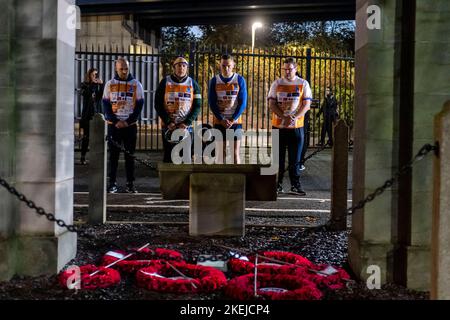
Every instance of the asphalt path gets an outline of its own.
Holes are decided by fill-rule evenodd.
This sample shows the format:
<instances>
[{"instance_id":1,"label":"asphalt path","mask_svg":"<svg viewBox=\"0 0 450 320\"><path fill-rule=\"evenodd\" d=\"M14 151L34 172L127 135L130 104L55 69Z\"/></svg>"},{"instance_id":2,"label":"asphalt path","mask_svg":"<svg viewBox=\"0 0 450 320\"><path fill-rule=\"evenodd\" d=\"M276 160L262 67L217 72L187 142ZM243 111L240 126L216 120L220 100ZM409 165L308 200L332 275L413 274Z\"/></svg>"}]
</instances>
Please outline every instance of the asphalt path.
<instances>
[{"instance_id":1,"label":"asphalt path","mask_svg":"<svg viewBox=\"0 0 450 320\"><path fill-rule=\"evenodd\" d=\"M246 224L252 224L315 225L325 223L330 216L331 196L331 149L325 149L306 162L306 169L302 172L301 181L307 196L294 195L288 192L279 194L276 201L246 201ZM123 155L119 165L118 176L119 193L107 195L107 205L108 221L126 221L133 222L146 221L150 222L169 221L184 223L188 222L189 200L163 200L159 188L159 178L157 172L136 161L136 179L135 183L139 193L135 194L124 193L125 185L125 176ZM74 206L75 216L82 218L88 214L88 189L89 165L79 165L79 153L76 152L74 188L75 193L74 200ZM162 160L162 154L154 152L136 154L140 158L155 163ZM351 185L352 159L350 151L348 175L347 205L351 207ZM289 180L286 173L284 184L284 190L289 191L290 187Z\"/></svg>"}]
</instances>

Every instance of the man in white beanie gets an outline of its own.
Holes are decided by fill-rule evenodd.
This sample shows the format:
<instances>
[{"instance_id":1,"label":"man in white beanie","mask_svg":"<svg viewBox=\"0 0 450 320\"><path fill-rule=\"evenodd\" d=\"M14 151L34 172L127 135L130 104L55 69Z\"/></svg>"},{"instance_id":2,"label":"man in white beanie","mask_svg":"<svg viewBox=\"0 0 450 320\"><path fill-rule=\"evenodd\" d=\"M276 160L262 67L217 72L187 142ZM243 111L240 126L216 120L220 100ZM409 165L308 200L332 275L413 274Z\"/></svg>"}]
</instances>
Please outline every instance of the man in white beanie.
<instances>
[{"instance_id":1,"label":"man in white beanie","mask_svg":"<svg viewBox=\"0 0 450 320\"><path fill-rule=\"evenodd\" d=\"M180 56L175 59L172 64L173 68L173 73L161 80L155 94L155 108L162 121L162 132L164 155L163 162L172 163L171 153L174 146L167 138L167 134L178 128L192 132L192 122L195 121L201 109L201 90L198 84L195 80L188 76L188 62L185 58Z\"/></svg>"}]
</instances>

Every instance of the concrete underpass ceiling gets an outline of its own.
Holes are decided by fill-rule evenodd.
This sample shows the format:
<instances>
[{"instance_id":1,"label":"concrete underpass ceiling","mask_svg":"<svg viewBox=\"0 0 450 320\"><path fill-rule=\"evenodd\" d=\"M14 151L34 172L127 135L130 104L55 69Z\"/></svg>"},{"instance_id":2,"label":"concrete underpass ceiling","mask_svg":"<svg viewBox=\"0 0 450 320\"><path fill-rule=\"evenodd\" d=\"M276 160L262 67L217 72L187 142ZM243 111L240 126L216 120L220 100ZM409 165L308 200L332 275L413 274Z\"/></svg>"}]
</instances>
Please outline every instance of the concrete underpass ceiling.
<instances>
[{"instance_id":1,"label":"concrete underpass ceiling","mask_svg":"<svg viewBox=\"0 0 450 320\"><path fill-rule=\"evenodd\" d=\"M257 19L265 23L276 22L332 20L355 20L356 0L284 0L256 1L234 0L223 1L207 0L107 0L100 1L84 0L77 0L76 3L80 8L83 15L133 14L140 22L149 27L171 26L178 25L227 24L249 23Z\"/></svg>"}]
</instances>

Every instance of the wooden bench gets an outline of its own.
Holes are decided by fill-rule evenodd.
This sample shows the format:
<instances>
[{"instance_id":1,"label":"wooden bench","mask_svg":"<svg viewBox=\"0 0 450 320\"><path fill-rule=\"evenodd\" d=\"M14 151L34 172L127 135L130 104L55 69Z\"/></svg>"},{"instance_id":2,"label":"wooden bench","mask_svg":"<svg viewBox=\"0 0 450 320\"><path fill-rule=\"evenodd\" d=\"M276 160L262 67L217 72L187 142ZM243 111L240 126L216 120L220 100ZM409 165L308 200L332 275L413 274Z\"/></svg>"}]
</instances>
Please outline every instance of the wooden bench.
<instances>
[{"instance_id":1,"label":"wooden bench","mask_svg":"<svg viewBox=\"0 0 450 320\"><path fill-rule=\"evenodd\" d=\"M261 165L238 165L226 164L222 165L190 164L182 164L178 165L165 163L159 163L158 168L163 199L170 200L190 200L189 221L189 235L216 235L243 236L245 232L245 200L258 201L276 201L277 196L276 189L276 175L261 175Z\"/></svg>"}]
</instances>

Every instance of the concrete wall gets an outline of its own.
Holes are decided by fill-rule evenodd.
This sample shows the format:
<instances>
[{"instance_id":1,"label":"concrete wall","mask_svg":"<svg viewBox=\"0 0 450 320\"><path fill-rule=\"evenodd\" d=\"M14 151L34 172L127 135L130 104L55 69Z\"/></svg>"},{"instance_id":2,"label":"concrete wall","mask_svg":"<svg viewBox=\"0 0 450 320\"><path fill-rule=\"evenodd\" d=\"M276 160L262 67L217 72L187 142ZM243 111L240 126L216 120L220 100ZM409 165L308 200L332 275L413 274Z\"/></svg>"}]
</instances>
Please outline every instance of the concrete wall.
<instances>
[{"instance_id":1,"label":"concrete wall","mask_svg":"<svg viewBox=\"0 0 450 320\"><path fill-rule=\"evenodd\" d=\"M88 51L101 49L109 52L112 47L114 53L117 47L119 52L131 50L135 53L156 53L159 46L159 40L155 31L139 30L139 24L135 23L132 16L118 15L110 16L81 16L80 28L77 32L76 45L77 49L85 50L87 47Z\"/></svg>"},{"instance_id":2,"label":"concrete wall","mask_svg":"<svg viewBox=\"0 0 450 320\"><path fill-rule=\"evenodd\" d=\"M0 13L3 22L0 31L2 39L2 62L6 71L0 84L0 110L1 126L0 137L5 143L1 143L2 152L0 153L1 173L19 190L38 205L70 224L73 218L73 90L75 31L67 26L71 15L67 13L68 6L75 2L67 0L33 0L11 1L2 2ZM76 254L76 235L35 214L35 212L1 189L0 193L1 214L0 233L0 279L7 279L13 274L35 275L46 273L56 273Z\"/></svg>"}]
</instances>

